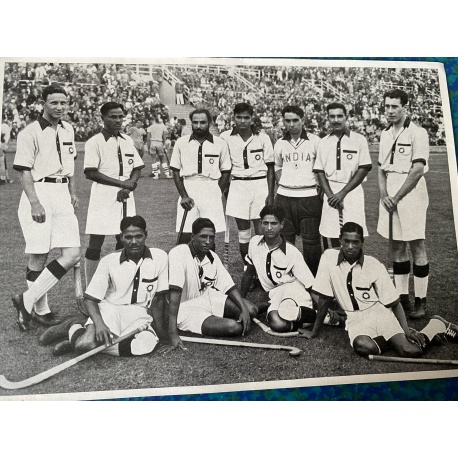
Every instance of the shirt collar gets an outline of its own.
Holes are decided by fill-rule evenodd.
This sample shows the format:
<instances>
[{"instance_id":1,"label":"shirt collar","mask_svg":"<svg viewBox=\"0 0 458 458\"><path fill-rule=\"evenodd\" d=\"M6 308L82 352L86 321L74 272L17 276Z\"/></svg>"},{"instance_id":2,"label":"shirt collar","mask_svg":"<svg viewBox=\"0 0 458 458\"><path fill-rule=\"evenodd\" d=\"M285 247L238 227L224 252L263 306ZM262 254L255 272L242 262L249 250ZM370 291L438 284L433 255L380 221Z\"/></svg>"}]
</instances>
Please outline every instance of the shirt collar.
<instances>
[{"instance_id":1,"label":"shirt collar","mask_svg":"<svg viewBox=\"0 0 458 458\"><path fill-rule=\"evenodd\" d=\"M209 132L204 140L204 141L207 140L212 143L214 143L213 139L213 135ZM190 136L189 141L190 143L193 139L194 140L198 141L196 137L195 137L193 132Z\"/></svg>"},{"instance_id":2,"label":"shirt collar","mask_svg":"<svg viewBox=\"0 0 458 458\"><path fill-rule=\"evenodd\" d=\"M344 134L345 135L350 138L350 134L351 132L349 128L347 127L346 127L343 134L341 138L342 138ZM336 135L337 138L337 135L332 131L331 131L328 136Z\"/></svg>"},{"instance_id":3,"label":"shirt collar","mask_svg":"<svg viewBox=\"0 0 458 458\"><path fill-rule=\"evenodd\" d=\"M403 128L408 128L410 125L411 121L410 117L406 117L405 122L404 120ZM384 129L387 131L394 125L391 123Z\"/></svg>"},{"instance_id":4,"label":"shirt collar","mask_svg":"<svg viewBox=\"0 0 458 458\"><path fill-rule=\"evenodd\" d=\"M149 258L152 259L152 255L150 250L149 248L145 246L144 251L142 256L142 260L143 259ZM120 258L120 264L122 264L124 262L129 260L125 248L124 248L121 253Z\"/></svg>"},{"instance_id":5,"label":"shirt collar","mask_svg":"<svg viewBox=\"0 0 458 458\"><path fill-rule=\"evenodd\" d=\"M260 131L253 125L250 126L253 135L255 135L259 134ZM238 131L237 126L234 126L232 130L230 135L237 135L238 133Z\"/></svg>"},{"instance_id":6,"label":"shirt collar","mask_svg":"<svg viewBox=\"0 0 458 458\"><path fill-rule=\"evenodd\" d=\"M282 236L284 235L280 235L282 241L274 250L278 248L286 255L286 239ZM265 236L262 236L262 237L258 243L259 246L261 243L265 243L267 247L267 244L265 240Z\"/></svg>"},{"instance_id":7,"label":"shirt collar","mask_svg":"<svg viewBox=\"0 0 458 458\"><path fill-rule=\"evenodd\" d=\"M42 116L40 115L37 120L40 125L41 129L43 130L47 127L52 127L52 124ZM64 128L65 128L61 119L59 119L58 124L59 125Z\"/></svg>"},{"instance_id":8,"label":"shirt collar","mask_svg":"<svg viewBox=\"0 0 458 458\"><path fill-rule=\"evenodd\" d=\"M193 258L197 256L198 255L198 251L196 249L192 241L188 244L189 249ZM214 258L210 250L206 255L206 256L210 261L212 263L214 262Z\"/></svg>"},{"instance_id":9,"label":"shirt collar","mask_svg":"<svg viewBox=\"0 0 458 458\"><path fill-rule=\"evenodd\" d=\"M339 253L336 266L337 265L339 265L344 261L346 261L342 250L340 250ZM363 251L361 248L360 254L357 261L355 262L359 263L363 268L364 260L364 256Z\"/></svg>"},{"instance_id":10,"label":"shirt collar","mask_svg":"<svg viewBox=\"0 0 458 458\"><path fill-rule=\"evenodd\" d=\"M305 129L302 129L301 133L299 138L301 138L305 140L309 140L307 133ZM287 131L284 135L282 139L284 140L291 141L291 135L289 131Z\"/></svg>"},{"instance_id":11,"label":"shirt collar","mask_svg":"<svg viewBox=\"0 0 458 458\"><path fill-rule=\"evenodd\" d=\"M105 141L109 141L108 140L113 137L114 138L120 137L124 139L125 139L121 133L122 132L118 132L118 134L116 135L109 133L104 127L101 132L105 139Z\"/></svg>"}]
</instances>

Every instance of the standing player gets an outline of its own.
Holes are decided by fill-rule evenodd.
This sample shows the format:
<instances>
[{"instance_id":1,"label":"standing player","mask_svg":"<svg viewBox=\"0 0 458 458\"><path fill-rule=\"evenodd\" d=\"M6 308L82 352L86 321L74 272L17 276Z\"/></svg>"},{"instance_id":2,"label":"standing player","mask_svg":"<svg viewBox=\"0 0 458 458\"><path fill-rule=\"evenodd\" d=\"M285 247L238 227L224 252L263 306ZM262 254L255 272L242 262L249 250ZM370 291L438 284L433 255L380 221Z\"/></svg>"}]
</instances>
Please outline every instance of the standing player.
<instances>
[{"instance_id":1,"label":"standing player","mask_svg":"<svg viewBox=\"0 0 458 458\"><path fill-rule=\"evenodd\" d=\"M49 85L43 91L43 114L18 134L17 149L14 161L14 169L20 173L23 190L18 211L19 219L26 243L25 251L29 256L26 277L29 287L25 293L16 295L12 299L17 312L17 323L21 331L28 331L31 318L43 325L50 326L60 323L48 306L47 293L80 259L80 241L78 223L74 210L78 205L74 176L74 161L76 157L73 127L61 119L67 106L67 95L64 89L56 85ZM49 253L52 248L61 248L61 255L44 267Z\"/></svg>"},{"instance_id":2,"label":"standing player","mask_svg":"<svg viewBox=\"0 0 458 458\"><path fill-rule=\"evenodd\" d=\"M165 330L164 322L166 301L165 296L168 290L168 267L167 254L162 250L145 246L147 236L146 221L139 215L131 217L127 217L122 220L120 226L122 234L121 239L124 247L122 251L109 254L102 259L92 280L85 292L85 306L90 317L83 327L76 319L71 319L57 326L48 329L40 338L40 342L45 345L55 342L68 336L68 340L56 346L53 354L60 355L74 350L78 353L83 353L103 344L111 344L113 337L127 334L144 324L149 325L148 329L103 351L114 356L130 356L147 354L153 351L158 341L158 337L151 326L153 322L160 339L164 337ZM147 312L150 308L152 312L152 316Z\"/></svg>"},{"instance_id":3,"label":"standing player","mask_svg":"<svg viewBox=\"0 0 458 458\"><path fill-rule=\"evenodd\" d=\"M304 112L300 107L291 105L283 108L282 112L285 134L275 145L275 169L277 177L278 187L275 203L284 209L285 215L285 222L282 232L288 242L295 246L296 235L301 235L303 244L303 255L306 262L313 275L316 275L321 255L321 248L319 228L322 209L322 202L318 194L316 177L313 172L318 144L320 139L315 135L306 132L304 128Z\"/></svg>"},{"instance_id":4,"label":"standing player","mask_svg":"<svg viewBox=\"0 0 458 458\"><path fill-rule=\"evenodd\" d=\"M122 122L124 118L124 108L121 104L114 102L106 102L100 109L104 126L101 132L89 139L85 145L84 172L87 178L93 181L89 202L86 229L86 234L89 234L89 245L86 251L85 268L86 282L88 286L100 260L102 246L106 235L118 235L116 249L122 249L122 244L119 238L119 224L124 216L132 216L136 214L135 203L132 191L136 188L144 164L137 151L131 138L125 134L121 134Z\"/></svg>"},{"instance_id":5,"label":"standing player","mask_svg":"<svg viewBox=\"0 0 458 458\"><path fill-rule=\"evenodd\" d=\"M320 227L320 234L326 238L331 238L332 246L339 247L338 239L341 225L347 221L355 221L363 227L365 236L368 235L366 225L364 198L364 192L361 184L372 167L367 141L363 135L351 131L347 128L346 121L347 112L345 106L339 103L332 103L327 106L328 119L333 132L321 139L318 145L317 156L313 171L317 174L318 181L326 196L323 203L323 209Z\"/></svg>"},{"instance_id":6,"label":"standing player","mask_svg":"<svg viewBox=\"0 0 458 458\"><path fill-rule=\"evenodd\" d=\"M264 205L273 203L273 198L275 181L273 151L272 144L269 137L252 125L253 107L246 103L237 103L234 108L235 127L231 130L223 132L220 137L228 143L232 166L232 181L227 199L226 214L235 218L238 230L240 252L245 264L245 258L248 252L248 246L251 236L251 221L253 221L254 229L257 235L261 233L260 219L259 214Z\"/></svg>"},{"instance_id":7,"label":"standing player","mask_svg":"<svg viewBox=\"0 0 458 458\"><path fill-rule=\"evenodd\" d=\"M147 135L145 130L143 127L143 123L139 118L134 125L130 127L127 132L134 142L134 145L138 152L142 159L144 154L145 143L144 145L146 135Z\"/></svg>"},{"instance_id":8,"label":"standing player","mask_svg":"<svg viewBox=\"0 0 458 458\"><path fill-rule=\"evenodd\" d=\"M256 305L243 299L241 295L217 254L211 250L215 237L215 227L212 221L207 218L197 218L192 225L192 239L189 244L176 246L169 253L169 287L170 291L169 310L169 335L173 348L185 348L178 334L178 329L205 335L226 337L242 335L249 331L251 318L256 316L258 312Z\"/></svg>"},{"instance_id":9,"label":"standing player","mask_svg":"<svg viewBox=\"0 0 458 458\"><path fill-rule=\"evenodd\" d=\"M408 94L397 89L384 93L385 112L390 125L382 132L380 143L378 176L380 195L379 219L377 230L384 238L389 238L389 214L392 214L393 253L394 257L393 269L397 291L400 295L402 305L411 318L423 318L425 314L429 269L429 264L425 244L426 213L429 201L424 174L428 171L429 142L426 130L414 124L407 115ZM414 288L415 292L415 306L412 312L409 300L409 284L410 262L407 246L409 246L413 259Z\"/></svg>"},{"instance_id":10,"label":"standing player","mask_svg":"<svg viewBox=\"0 0 458 458\"><path fill-rule=\"evenodd\" d=\"M314 279L302 255L296 247L286 241L281 234L285 221L282 207L275 205L264 207L260 213L263 235L256 235L250 240L247 258L248 266L242 277L241 294L245 298L248 292L252 276L256 273L264 290L269 293L270 305L267 311L267 321L274 332L283 332L296 331L303 323L314 323L317 315L314 309L310 292ZM287 303L292 303L294 311L298 314L291 319L286 319L287 314L282 313L282 309L291 310ZM328 317L325 322L338 324L337 314L332 314L333 318Z\"/></svg>"},{"instance_id":11,"label":"standing player","mask_svg":"<svg viewBox=\"0 0 458 458\"><path fill-rule=\"evenodd\" d=\"M214 136L209 132L211 120L211 113L205 109L196 109L190 115L193 133L179 138L175 144L171 160L171 167L175 183L180 196L177 207L177 215L176 230L179 231L185 210L189 211L186 220L181 241L187 244L191 238L191 228L193 221L199 217L208 217L214 222L217 232L224 232L226 227L221 195L222 190L226 189L230 178L231 162L227 143L223 139Z\"/></svg>"},{"instance_id":12,"label":"standing player","mask_svg":"<svg viewBox=\"0 0 458 458\"><path fill-rule=\"evenodd\" d=\"M382 353L392 347L401 357L417 357L422 355L424 349L434 338L437 334L442 334L451 342L458 343L458 326L435 315L421 332L409 328L396 290L385 267L376 259L363 253L362 247L364 242L363 229L359 224L348 222L342 226L340 236L341 250L328 250L323 254L311 294L317 294L318 314L311 336L317 338L330 299L336 298L347 314L346 329L354 351L363 356Z\"/></svg>"},{"instance_id":13,"label":"standing player","mask_svg":"<svg viewBox=\"0 0 458 458\"><path fill-rule=\"evenodd\" d=\"M164 124L159 114L156 114L152 125L147 128L147 149L152 158L152 171L151 176L155 179L159 179L160 173L160 168L161 162L165 178L172 178L168 163L167 158L163 159L166 153L165 146L167 141L168 129Z\"/></svg>"}]
</instances>

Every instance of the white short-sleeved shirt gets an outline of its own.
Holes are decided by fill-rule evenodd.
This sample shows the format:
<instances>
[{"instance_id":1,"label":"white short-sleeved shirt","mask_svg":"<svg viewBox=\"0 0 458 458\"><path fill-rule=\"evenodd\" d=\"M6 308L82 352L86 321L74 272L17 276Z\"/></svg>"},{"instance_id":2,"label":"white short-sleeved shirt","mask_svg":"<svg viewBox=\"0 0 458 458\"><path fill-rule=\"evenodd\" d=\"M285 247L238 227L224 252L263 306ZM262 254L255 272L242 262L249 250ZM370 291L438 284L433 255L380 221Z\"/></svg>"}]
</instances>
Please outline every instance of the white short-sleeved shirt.
<instances>
[{"instance_id":1,"label":"white short-sleeved shirt","mask_svg":"<svg viewBox=\"0 0 458 458\"><path fill-rule=\"evenodd\" d=\"M275 166L276 171L282 170L282 174L279 183L277 194L292 197L308 197L317 195L316 187L317 183L315 174L313 170L316 158L318 144L320 140L318 136L308 133L303 129L297 142L293 141L289 132L276 142L274 150Z\"/></svg>"},{"instance_id":2,"label":"white short-sleeved shirt","mask_svg":"<svg viewBox=\"0 0 458 458\"><path fill-rule=\"evenodd\" d=\"M316 278L313 284L313 291L322 296L330 298L335 298L346 312L353 312L367 309L375 305L390 306L398 301L399 297L386 269L378 260L362 253L359 258L352 266L346 261L341 250L329 249L322 255Z\"/></svg>"},{"instance_id":3,"label":"white short-sleeved shirt","mask_svg":"<svg viewBox=\"0 0 458 458\"><path fill-rule=\"evenodd\" d=\"M371 169L372 165L366 138L362 135L346 129L340 138L332 133L321 139L318 145L316 161L313 172L324 172L329 181L344 183L348 183L359 168Z\"/></svg>"},{"instance_id":4,"label":"white short-sleeved shirt","mask_svg":"<svg viewBox=\"0 0 458 458\"><path fill-rule=\"evenodd\" d=\"M223 139L216 137L209 133L207 137L202 144L196 140L193 134L181 137L176 141L170 162L170 169L180 172L180 176L187 178L191 177L206 178L217 180L221 177L221 172L230 172L232 166L227 143Z\"/></svg>"},{"instance_id":5,"label":"white short-sleeved shirt","mask_svg":"<svg viewBox=\"0 0 458 458\"><path fill-rule=\"evenodd\" d=\"M420 162L424 164L424 172L428 172L429 148L429 140L427 132L425 129L413 123L410 118L406 118L403 127L396 137L394 135L393 126L389 125L381 134L379 151L378 164L383 170L389 173L393 172L403 174L408 174L414 162Z\"/></svg>"},{"instance_id":6,"label":"white short-sleeved shirt","mask_svg":"<svg viewBox=\"0 0 458 458\"><path fill-rule=\"evenodd\" d=\"M74 139L74 131L72 126L68 123L64 121L59 121L56 131L47 120L40 116L38 119L27 126L18 134L16 154L14 160L13 168L18 171L25 170L30 170L34 181L38 181L45 177L71 177L74 173L74 161L77 155Z\"/></svg>"},{"instance_id":7,"label":"white short-sleeved shirt","mask_svg":"<svg viewBox=\"0 0 458 458\"><path fill-rule=\"evenodd\" d=\"M128 259L124 250L110 254L102 258L93 277L84 294L86 298L99 302L105 300L112 304L120 306L134 304L141 306L148 307L156 294L165 294L168 290L168 256L163 250L145 247L145 251L143 257L138 264Z\"/></svg>"},{"instance_id":8,"label":"white short-sleeved shirt","mask_svg":"<svg viewBox=\"0 0 458 458\"><path fill-rule=\"evenodd\" d=\"M132 138L124 134L119 133L117 137L112 135L103 129L102 131L89 139L85 144L84 172L92 170L97 171L109 177L118 179L124 181L130 178L131 174L134 169L142 169L144 164L135 147Z\"/></svg>"},{"instance_id":9,"label":"white short-sleeved shirt","mask_svg":"<svg viewBox=\"0 0 458 458\"><path fill-rule=\"evenodd\" d=\"M277 247L270 249L265 241L264 236L256 235L250 239L248 254L246 258L247 262L255 267L259 279L262 286L265 291L269 291L279 285L295 281L296 279L302 283L306 289L310 289L314 283L314 278L304 260L303 256L298 249L291 244L282 239L282 243Z\"/></svg>"},{"instance_id":10,"label":"white short-sleeved shirt","mask_svg":"<svg viewBox=\"0 0 458 458\"><path fill-rule=\"evenodd\" d=\"M169 290L177 290L182 292L181 302L198 297L209 288L214 288L226 294L227 294L236 287L230 275L223 265L217 254L211 251L200 261L192 243L185 245L179 245L173 248L169 253Z\"/></svg>"},{"instance_id":11,"label":"white short-sleeved shirt","mask_svg":"<svg viewBox=\"0 0 458 458\"><path fill-rule=\"evenodd\" d=\"M150 135L150 141L164 142L163 141L163 132L168 133L168 129L167 128L164 124L160 123L155 123L148 127L147 131Z\"/></svg>"},{"instance_id":12,"label":"white short-sleeved shirt","mask_svg":"<svg viewBox=\"0 0 458 458\"><path fill-rule=\"evenodd\" d=\"M262 177L267 175L267 164L274 164L273 150L272 143L268 135L259 131L252 126L252 136L245 142L239 134L236 127L230 130L221 133L220 137L226 141L229 147L229 151L232 164L232 169L231 174L235 177Z\"/></svg>"}]
</instances>

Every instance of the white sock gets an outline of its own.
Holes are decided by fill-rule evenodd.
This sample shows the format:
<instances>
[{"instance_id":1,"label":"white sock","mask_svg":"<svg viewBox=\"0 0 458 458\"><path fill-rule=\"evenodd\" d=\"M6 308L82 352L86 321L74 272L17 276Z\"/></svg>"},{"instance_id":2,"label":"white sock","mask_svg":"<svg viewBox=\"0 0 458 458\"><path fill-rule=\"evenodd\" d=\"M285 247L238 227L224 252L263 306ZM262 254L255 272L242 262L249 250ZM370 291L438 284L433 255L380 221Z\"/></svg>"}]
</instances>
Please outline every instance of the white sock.
<instances>
[{"instance_id":1,"label":"white sock","mask_svg":"<svg viewBox=\"0 0 458 458\"><path fill-rule=\"evenodd\" d=\"M78 323L76 323L71 326L68 332L68 336L70 341L71 341L73 334L79 329L83 328L85 327Z\"/></svg>"},{"instance_id":2,"label":"white sock","mask_svg":"<svg viewBox=\"0 0 458 458\"><path fill-rule=\"evenodd\" d=\"M24 306L28 313L31 313L33 308L34 304L56 284L66 271L55 259L48 265L30 287L23 295ZM56 277L52 271L58 273L59 278Z\"/></svg>"},{"instance_id":3,"label":"white sock","mask_svg":"<svg viewBox=\"0 0 458 458\"><path fill-rule=\"evenodd\" d=\"M169 171L169 168L167 163L162 163L162 167L165 174L168 175Z\"/></svg>"},{"instance_id":4,"label":"white sock","mask_svg":"<svg viewBox=\"0 0 458 458\"><path fill-rule=\"evenodd\" d=\"M41 315L41 316L46 314L51 313L51 311L48 304L47 294L44 294L39 300L35 302L34 309L37 315ZM35 283L28 280L27 281L28 287L30 288L33 283Z\"/></svg>"},{"instance_id":5,"label":"white sock","mask_svg":"<svg viewBox=\"0 0 458 458\"><path fill-rule=\"evenodd\" d=\"M440 333L444 333L447 329L445 324L440 320L432 318L429 322L420 332L426 335L431 342L434 337L434 336Z\"/></svg>"},{"instance_id":6,"label":"white sock","mask_svg":"<svg viewBox=\"0 0 458 458\"><path fill-rule=\"evenodd\" d=\"M424 277L420 277L414 276L414 285L415 297L421 298L425 298L427 294L428 282L429 276Z\"/></svg>"},{"instance_id":7,"label":"white sock","mask_svg":"<svg viewBox=\"0 0 458 458\"><path fill-rule=\"evenodd\" d=\"M409 294L409 275L411 274L395 274L394 276L396 288L396 290L399 295L404 294Z\"/></svg>"}]
</instances>

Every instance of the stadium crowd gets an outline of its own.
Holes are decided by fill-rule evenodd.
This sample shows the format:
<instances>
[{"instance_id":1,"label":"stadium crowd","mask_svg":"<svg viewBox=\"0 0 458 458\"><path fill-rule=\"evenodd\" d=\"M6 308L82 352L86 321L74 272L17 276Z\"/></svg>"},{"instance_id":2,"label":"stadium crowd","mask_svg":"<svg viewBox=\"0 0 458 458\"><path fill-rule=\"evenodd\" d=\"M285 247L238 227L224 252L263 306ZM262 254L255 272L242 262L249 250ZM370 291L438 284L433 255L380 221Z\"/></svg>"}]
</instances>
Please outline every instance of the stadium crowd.
<instances>
[{"instance_id":1,"label":"stadium crowd","mask_svg":"<svg viewBox=\"0 0 458 458\"><path fill-rule=\"evenodd\" d=\"M188 87L187 100L192 106L209 108L219 132L230 129L232 121L232 108L235 103L245 101L254 106L257 114L256 122L268 133L274 142L281 136L283 129L281 110L286 104L298 104L306 112L305 127L322 138L328 130L325 107L330 101L338 100L345 104L348 112L348 125L352 130L364 134L370 143L378 143L382 129L387 125L382 106L382 96L386 90L396 87L403 87L412 95L410 103L414 121L427 128L432 146L445 144L445 134L439 96L438 78L436 72L420 69L345 67L250 67L250 72L241 73L247 84L234 73L239 70L222 67L209 68L190 66L171 66L170 70ZM181 124L169 119L168 107L161 102L159 92L160 73L157 80L142 81L131 67L121 64L92 64L6 63L5 68L3 110L11 130L11 138L15 139L19 130L37 117L43 108L40 99L41 87L53 81L61 83L69 93L69 108L65 119L75 127L76 141L84 141L100 130L101 122L98 108L103 102L114 100L124 104L127 111L125 122L126 128L140 118L145 128L152 124L156 114L160 114L170 133L172 140L180 135Z\"/></svg>"}]
</instances>

